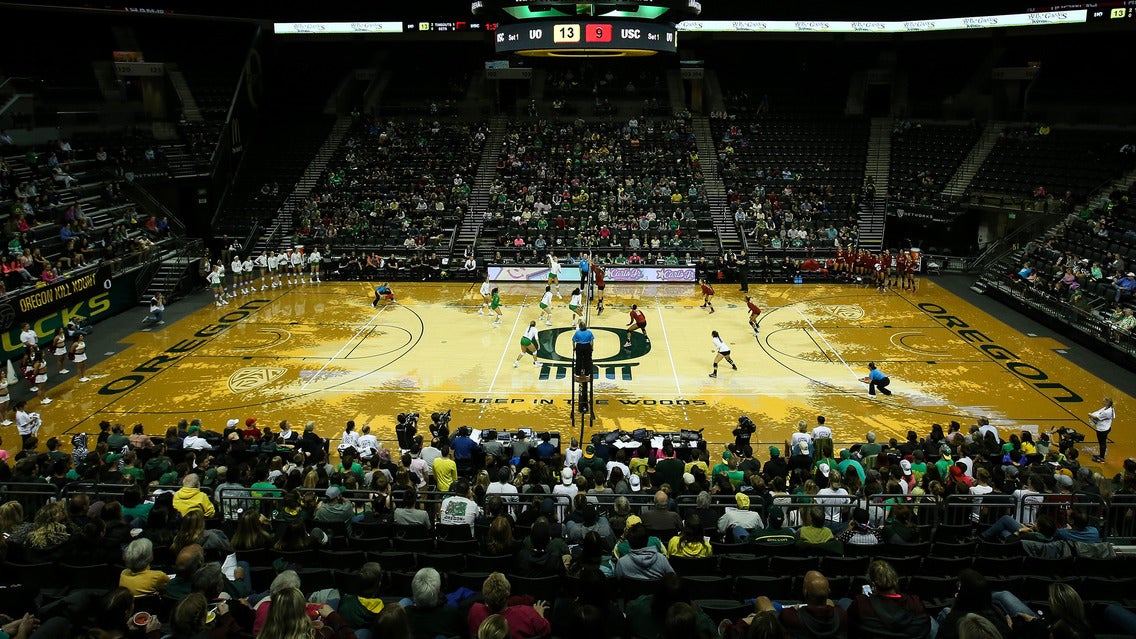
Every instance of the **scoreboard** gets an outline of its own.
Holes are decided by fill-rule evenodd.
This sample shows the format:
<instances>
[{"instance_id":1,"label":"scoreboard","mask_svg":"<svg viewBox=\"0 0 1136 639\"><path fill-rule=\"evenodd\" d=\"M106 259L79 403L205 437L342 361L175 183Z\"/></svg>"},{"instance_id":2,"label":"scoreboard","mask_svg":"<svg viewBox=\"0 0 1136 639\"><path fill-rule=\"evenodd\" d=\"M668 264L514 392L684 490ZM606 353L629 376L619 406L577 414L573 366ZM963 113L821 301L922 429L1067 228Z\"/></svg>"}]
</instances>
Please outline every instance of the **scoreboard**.
<instances>
[{"instance_id":1,"label":"scoreboard","mask_svg":"<svg viewBox=\"0 0 1136 639\"><path fill-rule=\"evenodd\" d=\"M551 20L499 25L495 35L496 52L538 56L573 56L596 55L619 56L641 56L659 53L675 53L677 49L677 31L674 24L636 21L593 21Z\"/></svg>"}]
</instances>

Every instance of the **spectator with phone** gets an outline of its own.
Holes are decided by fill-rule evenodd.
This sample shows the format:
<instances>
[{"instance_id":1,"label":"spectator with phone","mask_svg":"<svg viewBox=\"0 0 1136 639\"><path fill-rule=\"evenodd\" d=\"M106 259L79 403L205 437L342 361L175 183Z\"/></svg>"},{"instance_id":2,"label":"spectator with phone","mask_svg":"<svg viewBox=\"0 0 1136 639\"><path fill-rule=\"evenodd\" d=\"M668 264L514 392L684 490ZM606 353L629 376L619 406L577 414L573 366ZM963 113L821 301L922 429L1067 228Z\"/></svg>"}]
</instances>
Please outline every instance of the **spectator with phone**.
<instances>
[{"instance_id":1,"label":"spectator with phone","mask_svg":"<svg viewBox=\"0 0 1136 639\"><path fill-rule=\"evenodd\" d=\"M841 600L840 605L848 610L850 637L904 636L913 639L922 639L935 636L937 631L935 622L925 610L921 600L918 596L898 593L899 577L891 564L883 560L874 560L869 566L867 573L868 584L863 585L863 593L850 600Z\"/></svg>"}]
</instances>

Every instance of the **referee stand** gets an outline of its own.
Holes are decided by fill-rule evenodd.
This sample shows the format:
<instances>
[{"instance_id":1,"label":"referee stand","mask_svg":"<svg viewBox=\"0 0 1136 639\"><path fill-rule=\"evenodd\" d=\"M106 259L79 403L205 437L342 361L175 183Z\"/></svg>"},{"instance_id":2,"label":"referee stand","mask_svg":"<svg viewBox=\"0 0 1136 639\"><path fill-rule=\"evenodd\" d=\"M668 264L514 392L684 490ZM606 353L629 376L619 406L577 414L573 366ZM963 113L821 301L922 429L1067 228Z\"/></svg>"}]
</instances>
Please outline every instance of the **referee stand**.
<instances>
[{"instance_id":1,"label":"referee stand","mask_svg":"<svg viewBox=\"0 0 1136 639\"><path fill-rule=\"evenodd\" d=\"M585 441L584 435L585 421L589 428L593 428L595 419L593 383L595 377L591 348L583 355L577 354L577 345L573 344L573 354L571 382L571 394L573 400L570 406L572 428L576 428L576 418L579 413L580 442ZM585 311L583 320L586 326L590 327L590 316L591 302L594 296L594 270L589 270L586 283L583 288Z\"/></svg>"}]
</instances>

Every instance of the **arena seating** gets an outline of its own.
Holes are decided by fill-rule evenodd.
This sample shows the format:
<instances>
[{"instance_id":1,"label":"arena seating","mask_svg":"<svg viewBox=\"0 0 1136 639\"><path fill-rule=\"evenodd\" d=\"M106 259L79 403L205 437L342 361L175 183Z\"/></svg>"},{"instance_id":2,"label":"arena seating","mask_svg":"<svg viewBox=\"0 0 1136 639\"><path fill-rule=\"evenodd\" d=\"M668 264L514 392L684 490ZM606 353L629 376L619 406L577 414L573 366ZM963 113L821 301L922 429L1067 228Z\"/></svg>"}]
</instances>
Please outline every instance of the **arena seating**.
<instances>
[{"instance_id":1,"label":"arena seating","mask_svg":"<svg viewBox=\"0 0 1136 639\"><path fill-rule=\"evenodd\" d=\"M498 160L496 178L491 188L484 237L505 260L530 259L530 252L547 250L573 252L588 246L603 255L662 263L669 254L700 253L704 235L712 231L693 135L682 119L635 119L623 124L512 121Z\"/></svg>"},{"instance_id":2,"label":"arena seating","mask_svg":"<svg viewBox=\"0 0 1136 639\"><path fill-rule=\"evenodd\" d=\"M970 189L972 193L989 192L1042 200L1051 197L1062 201L1079 202L1111 180L1136 166L1136 156L1121 154L1116 133L1111 131L1083 130L1041 126L1009 126L977 173Z\"/></svg>"},{"instance_id":3,"label":"arena seating","mask_svg":"<svg viewBox=\"0 0 1136 639\"><path fill-rule=\"evenodd\" d=\"M391 463L388 451L359 446L368 458L358 466L356 447L340 448L341 464L324 467L330 444L319 438L297 442L313 457L284 463L272 429L265 429L261 442L205 433L213 448L204 452L176 448L197 433L174 430L162 438L130 439L122 465L103 462L109 446L101 441L73 467L70 455L34 454L35 441L17 456L15 468L0 465L0 524L3 528L0 612L10 613L36 608L52 614L51 602L82 589L109 591L119 584L121 549L135 526L154 546L147 568L188 578L177 551L200 537L205 560L219 560L234 552L248 578L229 578L252 594L267 592L280 569L296 570L306 596L330 588L349 594L358 586L364 562L377 562L383 570L378 593L388 605L411 595L416 570L430 567L441 573L444 593L465 587L476 593L489 572L506 573L515 593L553 602L582 596L584 587L604 589L622 625L637 598L657 593L660 582L611 577L594 582L595 570L611 574L611 544L628 534L631 515L643 517L652 509L673 510L687 523L699 517L698 552L668 559L687 593L715 623L747 616L752 598L763 595L786 603L800 601L807 570L826 575L832 600L855 596L867 582L869 562L883 559L899 574L899 591L920 596L931 614L953 604L959 571L977 569L995 589L1011 591L1034 609L1048 609L1050 584L1071 584L1080 594L1096 627L1106 629L1102 606L1132 607L1133 560L1106 544L1036 543L994 533L1004 514L1017 521L1070 521L1080 531L1082 515L1107 543L1126 544L1135 539L1136 477L1130 467L1120 482L1079 473L1069 440L1057 441L1014 474L1005 472L1002 444L977 435L977 424L968 439L916 439L863 460L869 481L861 487L854 469L848 468L849 492L816 491L823 472L796 471L786 477L747 457L745 448L721 463L728 473L708 480L705 449L679 449L695 480L681 488L656 485L660 477L621 450L610 461L639 467L636 484L594 473L582 460L572 481L578 495L550 498L545 488L559 485L563 450L524 453L515 483L520 499L508 502L489 479L502 469L479 448L468 449L473 456L456 460L460 484L441 492L429 476L419 478L418 445L401 462ZM864 508L881 533L876 543L828 541L821 544L736 541L734 530L718 522L738 509L756 512L767 526L779 516L795 527L832 512L829 529L842 534L854 508ZM936 463L944 445L958 458L974 458L976 479L994 490L973 494L954 471L942 477ZM897 460L908 458L919 449L927 466L913 493L894 492L905 476ZM449 522L441 504L466 488L482 514ZM179 599L158 593L135 600L135 607L168 618ZM178 486L192 458L211 455L219 467L191 476L202 482L200 497L193 478ZM565 536L579 547L565 563L557 553L544 562L541 549ZM27 484L21 479L39 471L59 476L71 467L79 479ZM672 548L681 530L661 527L649 533ZM438 524L432 528L397 523L415 512ZM208 503L213 512L205 518L190 516L189 503ZM614 452L601 439L592 445L601 462ZM553 616L553 636L564 636L563 620ZM658 488L669 492L673 505L655 500ZM819 442L809 467L829 452ZM71 622L85 623L82 611L72 610ZM447 456L445 439L431 442ZM603 526L591 528L590 517L602 518ZM124 437L120 430L99 437ZM139 510L139 499L154 503Z\"/></svg>"},{"instance_id":4,"label":"arena seating","mask_svg":"<svg viewBox=\"0 0 1136 639\"><path fill-rule=\"evenodd\" d=\"M837 239L846 244L854 243L856 230L855 202L862 188L868 130L866 119L803 114L765 113L757 116L728 116L712 120L722 176L728 192L731 209L737 221L744 210L744 231L756 247L789 248L832 247Z\"/></svg>"},{"instance_id":5,"label":"arena seating","mask_svg":"<svg viewBox=\"0 0 1136 639\"><path fill-rule=\"evenodd\" d=\"M914 123L904 120L899 123L891 138L891 156L889 190L891 198L906 202L918 202L934 198L939 195L979 137L980 129L974 125L922 122Z\"/></svg>"},{"instance_id":6,"label":"arena seating","mask_svg":"<svg viewBox=\"0 0 1136 639\"><path fill-rule=\"evenodd\" d=\"M313 241L336 249L393 252L447 249L454 228L468 208L469 196L475 177L485 132L484 124L468 125L447 121L374 121L364 118L355 124L333 160L311 199L296 217L295 235L300 242Z\"/></svg>"}]
</instances>

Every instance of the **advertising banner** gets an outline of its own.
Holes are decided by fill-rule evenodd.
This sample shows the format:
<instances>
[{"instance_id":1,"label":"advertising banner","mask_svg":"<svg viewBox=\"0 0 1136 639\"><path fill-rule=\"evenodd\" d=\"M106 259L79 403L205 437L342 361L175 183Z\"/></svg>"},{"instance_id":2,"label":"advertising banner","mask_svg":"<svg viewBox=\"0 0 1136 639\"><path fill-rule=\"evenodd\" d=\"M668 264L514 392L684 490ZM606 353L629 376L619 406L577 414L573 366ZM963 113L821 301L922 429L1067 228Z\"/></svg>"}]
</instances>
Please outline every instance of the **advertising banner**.
<instances>
[{"instance_id":1,"label":"advertising banner","mask_svg":"<svg viewBox=\"0 0 1136 639\"><path fill-rule=\"evenodd\" d=\"M0 349L6 359L22 355L19 337L23 323L29 323L39 336L41 344L50 340L56 328L64 326L74 317L82 317L91 323L101 321L137 304L138 300L135 284L136 271L113 276L109 267L103 266L95 270L74 276L50 285L14 293L0 302Z\"/></svg>"},{"instance_id":2,"label":"advertising banner","mask_svg":"<svg viewBox=\"0 0 1136 639\"><path fill-rule=\"evenodd\" d=\"M657 267L653 266L609 265L605 267L605 280L611 282L655 283L692 282L696 280L695 268L690 266ZM487 268L491 281L522 282L526 281L541 282L548 280L548 266L507 266L491 265ZM580 280L580 272L577 266L564 266L559 280L569 282Z\"/></svg>"}]
</instances>

